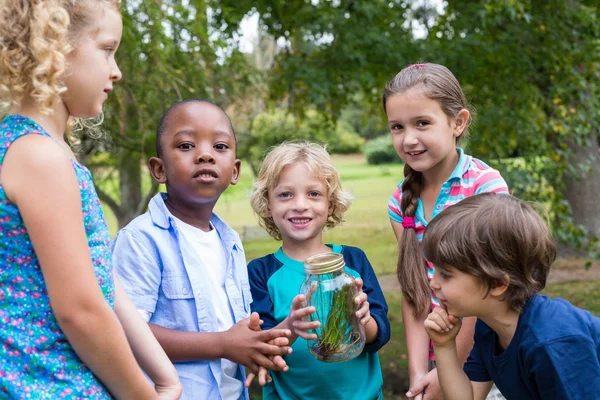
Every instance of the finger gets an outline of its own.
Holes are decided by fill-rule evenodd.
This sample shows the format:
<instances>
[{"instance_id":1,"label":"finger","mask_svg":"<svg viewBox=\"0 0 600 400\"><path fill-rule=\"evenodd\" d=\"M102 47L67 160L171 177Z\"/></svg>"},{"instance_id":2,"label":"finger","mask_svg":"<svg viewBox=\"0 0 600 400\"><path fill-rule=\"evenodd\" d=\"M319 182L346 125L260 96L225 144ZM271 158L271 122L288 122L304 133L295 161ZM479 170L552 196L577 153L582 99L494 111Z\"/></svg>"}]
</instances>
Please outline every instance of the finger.
<instances>
[{"instance_id":1,"label":"finger","mask_svg":"<svg viewBox=\"0 0 600 400\"><path fill-rule=\"evenodd\" d=\"M294 330L295 330L297 334L299 330L304 331L314 330L319 328L321 325L320 321L308 321L310 322L303 321L299 320L301 321L294 321L293 324Z\"/></svg>"},{"instance_id":2,"label":"finger","mask_svg":"<svg viewBox=\"0 0 600 400\"><path fill-rule=\"evenodd\" d=\"M292 348L287 346L279 346L269 345L265 343L259 343L261 344L257 347L257 351L261 354L259 355L274 355L272 356L281 355L286 355L291 353L292 352Z\"/></svg>"},{"instance_id":3,"label":"finger","mask_svg":"<svg viewBox=\"0 0 600 400\"><path fill-rule=\"evenodd\" d=\"M303 307L303 303L305 302L306 298L304 295L300 294L296 296L295 296L292 302L291 310L298 310Z\"/></svg>"},{"instance_id":4,"label":"finger","mask_svg":"<svg viewBox=\"0 0 600 400\"><path fill-rule=\"evenodd\" d=\"M453 325L448 321L447 316L443 316L437 313L434 313L432 319L444 330L442 331L448 332L452 327L453 329Z\"/></svg>"},{"instance_id":5,"label":"finger","mask_svg":"<svg viewBox=\"0 0 600 400\"><path fill-rule=\"evenodd\" d=\"M269 344L277 346L288 346L289 344L289 339L285 337L281 337L270 340L268 343Z\"/></svg>"},{"instance_id":6,"label":"finger","mask_svg":"<svg viewBox=\"0 0 600 400\"><path fill-rule=\"evenodd\" d=\"M288 367L286 362L282 356L274 356L272 360L278 367L282 369L282 371L286 371L289 370L289 367Z\"/></svg>"},{"instance_id":7,"label":"finger","mask_svg":"<svg viewBox=\"0 0 600 400\"><path fill-rule=\"evenodd\" d=\"M429 330L434 331L439 333L443 333L445 332L443 328L441 327L435 322L428 318L428 319L425 320L424 325L426 330Z\"/></svg>"},{"instance_id":8,"label":"finger","mask_svg":"<svg viewBox=\"0 0 600 400\"><path fill-rule=\"evenodd\" d=\"M360 318L368 313L369 313L370 307L370 306L369 302L365 300L361 305L361 306L357 312L356 311L356 316Z\"/></svg>"},{"instance_id":9,"label":"finger","mask_svg":"<svg viewBox=\"0 0 600 400\"><path fill-rule=\"evenodd\" d=\"M267 382L268 374L268 370L261 368L259 372L258 380L260 385L260 386L264 386Z\"/></svg>"},{"instance_id":10,"label":"finger","mask_svg":"<svg viewBox=\"0 0 600 400\"><path fill-rule=\"evenodd\" d=\"M361 304L365 302L366 302L368 297L366 293L362 292L360 292L356 297L355 295L354 302L357 304Z\"/></svg>"},{"instance_id":11,"label":"finger","mask_svg":"<svg viewBox=\"0 0 600 400\"><path fill-rule=\"evenodd\" d=\"M355 284L357 288L358 291L361 292L363 287L364 282L363 281L361 278L356 278L355 280Z\"/></svg>"},{"instance_id":12,"label":"finger","mask_svg":"<svg viewBox=\"0 0 600 400\"><path fill-rule=\"evenodd\" d=\"M258 365L263 367L269 370L278 371L282 371L283 369L278 366L273 360L260 354L261 355L257 355L255 360Z\"/></svg>"},{"instance_id":13,"label":"finger","mask_svg":"<svg viewBox=\"0 0 600 400\"><path fill-rule=\"evenodd\" d=\"M425 389L427 385L427 382L426 382L422 379L412 386L406 394L407 397L412 398L422 393Z\"/></svg>"},{"instance_id":14,"label":"finger","mask_svg":"<svg viewBox=\"0 0 600 400\"><path fill-rule=\"evenodd\" d=\"M292 315L292 319L295 320L300 320L312 314L317 310L314 306L308 306L310 307L306 307L295 310L291 313Z\"/></svg>"},{"instance_id":15,"label":"finger","mask_svg":"<svg viewBox=\"0 0 600 400\"><path fill-rule=\"evenodd\" d=\"M258 333L257 332L258 340L265 342L267 342L273 339L275 339L279 337L287 337L291 336L291 331L287 329L274 329L276 328L264 331L262 331Z\"/></svg>"},{"instance_id":16,"label":"finger","mask_svg":"<svg viewBox=\"0 0 600 400\"><path fill-rule=\"evenodd\" d=\"M362 325L366 325L372 318L370 313L369 312L366 316L361 319L361 323Z\"/></svg>"},{"instance_id":17,"label":"finger","mask_svg":"<svg viewBox=\"0 0 600 400\"><path fill-rule=\"evenodd\" d=\"M244 384L246 388L249 388L252 382L255 377L254 372L253 374L252 372L248 374ZM260 370L259 373L260 375Z\"/></svg>"}]
</instances>

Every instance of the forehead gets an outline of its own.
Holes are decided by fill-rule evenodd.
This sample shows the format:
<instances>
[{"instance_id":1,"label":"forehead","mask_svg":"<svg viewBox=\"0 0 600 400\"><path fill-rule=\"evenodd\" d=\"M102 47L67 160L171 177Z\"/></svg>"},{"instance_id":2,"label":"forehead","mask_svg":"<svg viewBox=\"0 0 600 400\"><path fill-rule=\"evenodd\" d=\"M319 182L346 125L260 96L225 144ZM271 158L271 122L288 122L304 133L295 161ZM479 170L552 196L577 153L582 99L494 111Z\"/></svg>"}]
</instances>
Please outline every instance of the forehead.
<instances>
[{"instance_id":1,"label":"forehead","mask_svg":"<svg viewBox=\"0 0 600 400\"><path fill-rule=\"evenodd\" d=\"M228 117L221 109L214 105L209 103L193 101L193 102L184 103L172 109L167 119L165 129L165 133L169 133L173 134L182 129L192 129L196 131L218 131L230 133L233 138L233 134L231 124Z\"/></svg>"},{"instance_id":2,"label":"forehead","mask_svg":"<svg viewBox=\"0 0 600 400\"><path fill-rule=\"evenodd\" d=\"M73 32L80 38L89 38L101 41L114 41L119 42L121 38L123 29L122 18L118 9L113 5L103 2L87 2L92 4L86 4L85 7L87 7L86 13L90 13L87 17L89 23L82 28L80 32Z\"/></svg>"},{"instance_id":3,"label":"forehead","mask_svg":"<svg viewBox=\"0 0 600 400\"><path fill-rule=\"evenodd\" d=\"M386 109L389 121L397 118L408 117L416 115L421 115L429 113L438 114L443 112L440 104L437 100L428 98L421 90L413 89L405 93L393 95L386 100Z\"/></svg>"},{"instance_id":4,"label":"forehead","mask_svg":"<svg viewBox=\"0 0 600 400\"><path fill-rule=\"evenodd\" d=\"M275 186L292 184L299 185L316 186L320 185L327 186L327 183L325 177L321 175L317 169L313 168L312 169L304 162L298 162L284 167L279 176L278 180L275 184Z\"/></svg>"}]
</instances>

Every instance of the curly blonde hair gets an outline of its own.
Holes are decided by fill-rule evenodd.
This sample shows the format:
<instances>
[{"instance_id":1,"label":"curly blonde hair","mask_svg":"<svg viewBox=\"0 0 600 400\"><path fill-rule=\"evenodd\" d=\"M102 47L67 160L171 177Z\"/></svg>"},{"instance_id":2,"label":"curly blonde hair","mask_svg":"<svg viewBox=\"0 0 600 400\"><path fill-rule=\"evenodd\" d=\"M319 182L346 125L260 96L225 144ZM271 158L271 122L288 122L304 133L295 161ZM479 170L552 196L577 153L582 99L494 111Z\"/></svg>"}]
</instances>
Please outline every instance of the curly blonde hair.
<instances>
[{"instance_id":1,"label":"curly blonde hair","mask_svg":"<svg viewBox=\"0 0 600 400\"><path fill-rule=\"evenodd\" d=\"M83 26L89 26L94 17L94 4L107 4L119 9L121 0L5 0L0 3L0 76L0 115L8 113L10 109L19 107L23 99L28 96L35 100L41 112L50 113L53 104L66 89L61 79L67 69L67 56L73 49L74 39Z\"/></svg>"},{"instance_id":2,"label":"curly blonde hair","mask_svg":"<svg viewBox=\"0 0 600 400\"><path fill-rule=\"evenodd\" d=\"M286 167L302 162L306 165L310 173L324 180L327 185L327 197L330 203L331 211L326 224L326 228L332 228L343 221L343 217L350 205L353 197L350 193L342 189L340 176L334 165L330 155L324 147L315 143L302 141L285 142L273 148L263 160L258 177L254 182L251 197L251 205L259 220L259 224L276 240L282 240L281 233L269 213L269 205L268 194L278 183L281 174Z\"/></svg>"}]
</instances>

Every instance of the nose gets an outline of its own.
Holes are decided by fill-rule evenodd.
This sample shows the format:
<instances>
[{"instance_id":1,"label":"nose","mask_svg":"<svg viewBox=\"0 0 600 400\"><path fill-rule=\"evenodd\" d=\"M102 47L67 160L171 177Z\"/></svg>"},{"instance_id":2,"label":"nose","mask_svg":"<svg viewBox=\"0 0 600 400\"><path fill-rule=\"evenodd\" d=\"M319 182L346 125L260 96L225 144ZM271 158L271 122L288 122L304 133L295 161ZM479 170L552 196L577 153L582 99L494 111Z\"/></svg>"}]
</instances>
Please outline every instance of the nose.
<instances>
[{"instance_id":1,"label":"nose","mask_svg":"<svg viewBox=\"0 0 600 400\"><path fill-rule=\"evenodd\" d=\"M121 80L122 76L122 73L115 61L114 66L111 71L111 75L110 79L113 81L117 81Z\"/></svg>"},{"instance_id":2,"label":"nose","mask_svg":"<svg viewBox=\"0 0 600 400\"><path fill-rule=\"evenodd\" d=\"M307 206L307 201L305 197L303 196L297 196L293 199L295 200L294 203L293 207L294 211L302 211L306 210Z\"/></svg>"},{"instance_id":3,"label":"nose","mask_svg":"<svg viewBox=\"0 0 600 400\"><path fill-rule=\"evenodd\" d=\"M417 132L413 129L406 128L404 135L404 144L406 147L410 147L415 146L418 142Z\"/></svg>"},{"instance_id":4,"label":"nose","mask_svg":"<svg viewBox=\"0 0 600 400\"><path fill-rule=\"evenodd\" d=\"M212 154L208 149L202 147L202 146L198 146L199 152L197 160L198 163L215 163L215 159Z\"/></svg>"},{"instance_id":5,"label":"nose","mask_svg":"<svg viewBox=\"0 0 600 400\"><path fill-rule=\"evenodd\" d=\"M435 291L441 289L441 287L438 279L438 275L437 268L430 282L430 287Z\"/></svg>"}]
</instances>

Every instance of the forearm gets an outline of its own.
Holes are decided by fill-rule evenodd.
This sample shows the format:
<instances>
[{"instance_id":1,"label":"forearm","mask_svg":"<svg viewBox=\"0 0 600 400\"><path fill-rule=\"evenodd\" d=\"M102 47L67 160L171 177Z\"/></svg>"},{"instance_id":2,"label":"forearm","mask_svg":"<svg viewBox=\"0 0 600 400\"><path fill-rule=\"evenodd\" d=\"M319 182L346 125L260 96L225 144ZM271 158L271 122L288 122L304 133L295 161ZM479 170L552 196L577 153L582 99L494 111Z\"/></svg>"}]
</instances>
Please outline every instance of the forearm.
<instances>
[{"instance_id":1,"label":"forearm","mask_svg":"<svg viewBox=\"0 0 600 400\"><path fill-rule=\"evenodd\" d=\"M459 333L456 338L456 343L458 358L462 366L465 363L473 347L474 341L474 333L476 320L476 317L466 317L462 319L461 329Z\"/></svg>"},{"instance_id":2,"label":"forearm","mask_svg":"<svg viewBox=\"0 0 600 400\"><path fill-rule=\"evenodd\" d=\"M224 349L227 344L224 332L190 332L174 330L150 323L149 327L171 361L176 362L180 362L224 358Z\"/></svg>"},{"instance_id":3,"label":"forearm","mask_svg":"<svg viewBox=\"0 0 600 400\"><path fill-rule=\"evenodd\" d=\"M84 311L73 312L69 316L57 317L58 323L78 355L86 365L102 382L116 398L133 399L148 399L155 398L156 394L151 384L143 374L133 355L122 327L116 315L106 303L96 307L89 307Z\"/></svg>"},{"instance_id":4,"label":"forearm","mask_svg":"<svg viewBox=\"0 0 600 400\"><path fill-rule=\"evenodd\" d=\"M154 336L147 323L142 319L122 288L115 276L116 300L116 313L122 325L134 355L137 361L141 367L156 385L166 387L180 386L178 375L173 365Z\"/></svg>"},{"instance_id":5,"label":"forearm","mask_svg":"<svg viewBox=\"0 0 600 400\"><path fill-rule=\"evenodd\" d=\"M377 323L375 319L371 317L371 318L365 326L364 325L366 340L366 344L368 344L372 343L376 340L378 333L378 327Z\"/></svg>"},{"instance_id":6,"label":"forearm","mask_svg":"<svg viewBox=\"0 0 600 400\"><path fill-rule=\"evenodd\" d=\"M404 323L405 337L407 343L409 375L411 384L415 384L415 379L419 378L428 372L429 368L429 346L430 340L424 327L425 314L422 318L415 319L413 312L413 307L403 299L402 302L402 315Z\"/></svg>"},{"instance_id":7,"label":"forearm","mask_svg":"<svg viewBox=\"0 0 600 400\"><path fill-rule=\"evenodd\" d=\"M453 342L443 347L435 347L436 364L439 381L445 400L473 400L473 389L469 379L463 370L462 366L463 364L459 358L455 342Z\"/></svg>"}]
</instances>

